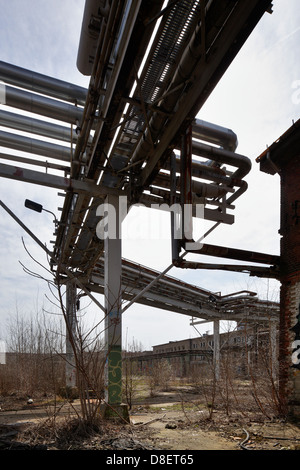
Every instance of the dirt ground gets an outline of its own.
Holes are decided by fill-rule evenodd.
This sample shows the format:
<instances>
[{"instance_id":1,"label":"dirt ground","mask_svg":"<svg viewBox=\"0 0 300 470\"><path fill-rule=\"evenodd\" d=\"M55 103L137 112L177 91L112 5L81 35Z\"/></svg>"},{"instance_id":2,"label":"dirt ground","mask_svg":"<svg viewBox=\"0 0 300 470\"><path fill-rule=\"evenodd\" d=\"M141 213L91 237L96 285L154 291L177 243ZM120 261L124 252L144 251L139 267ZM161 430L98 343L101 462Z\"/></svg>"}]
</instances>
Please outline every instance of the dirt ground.
<instances>
[{"instance_id":1,"label":"dirt ground","mask_svg":"<svg viewBox=\"0 0 300 470\"><path fill-rule=\"evenodd\" d=\"M155 397L146 398L135 403L130 411L130 424L102 421L99 427L88 433L82 431L78 417L79 402L70 403L64 402L54 405L45 404L45 399L36 400L30 405L24 397L0 397L0 450L81 450L195 450L228 450L232 451L251 450L300 450L300 434L298 425L264 418L255 414L248 413L244 416L233 412L228 415L221 409L214 411L209 418L209 411L198 404L201 397L189 393L188 399L184 399L183 394L178 400L178 392L158 392Z\"/></svg>"}]
</instances>

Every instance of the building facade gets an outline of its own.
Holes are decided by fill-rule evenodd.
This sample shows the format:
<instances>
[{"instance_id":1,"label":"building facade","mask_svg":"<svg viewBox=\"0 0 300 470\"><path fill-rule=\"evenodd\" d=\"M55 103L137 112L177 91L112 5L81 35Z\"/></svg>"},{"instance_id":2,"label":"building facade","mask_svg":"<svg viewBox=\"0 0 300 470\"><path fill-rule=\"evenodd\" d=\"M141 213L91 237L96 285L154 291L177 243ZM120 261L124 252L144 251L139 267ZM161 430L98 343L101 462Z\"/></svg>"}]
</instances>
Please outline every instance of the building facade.
<instances>
[{"instance_id":1,"label":"building facade","mask_svg":"<svg viewBox=\"0 0 300 470\"><path fill-rule=\"evenodd\" d=\"M278 369L277 352L272 351L270 336L271 333L269 328L256 326L249 328L245 325L236 330L219 334L219 359L221 368L230 365L234 373L238 375L247 375L251 367L258 367L264 364L269 367L274 372ZM212 370L216 365L214 358L216 353L215 344L215 335L207 333L198 337L179 340L153 346L153 350L137 354L136 358L139 365L139 372L148 374L158 361L165 360L172 366L172 370L175 375L181 377L188 376L197 370L202 367L209 366Z\"/></svg>"}]
</instances>

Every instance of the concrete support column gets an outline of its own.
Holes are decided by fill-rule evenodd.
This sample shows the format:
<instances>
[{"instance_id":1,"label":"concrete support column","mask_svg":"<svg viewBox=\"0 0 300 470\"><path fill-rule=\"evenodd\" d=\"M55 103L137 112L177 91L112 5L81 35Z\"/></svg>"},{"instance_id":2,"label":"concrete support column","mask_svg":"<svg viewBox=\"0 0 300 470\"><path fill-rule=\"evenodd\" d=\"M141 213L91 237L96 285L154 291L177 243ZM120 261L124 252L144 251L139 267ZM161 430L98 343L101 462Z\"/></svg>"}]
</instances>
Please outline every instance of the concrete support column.
<instances>
[{"instance_id":1,"label":"concrete support column","mask_svg":"<svg viewBox=\"0 0 300 470\"><path fill-rule=\"evenodd\" d=\"M105 380L105 396L106 402L110 405L120 405L122 401L122 333L121 310L121 269L122 265L121 244L121 223L119 215L119 197L114 195L108 195L106 201L106 219L107 223L104 244L104 270L105 292L105 337L106 355Z\"/></svg>"},{"instance_id":2,"label":"concrete support column","mask_svg":"<svg viewBox=\"0 0 300 470\"><path fill-rule=\"evenodd\" d=\"M214 343L213 356L213 360L215 375L216 380L220 380L220 329L219 320L214 320Z\"/></svg>"},{"instance_id":3,"label":"concrete support column","mask_svg":"<svg viewBox=\"0 0 300 470\"><path fill-rule=\"evenodd\" d=\"M77 386L76 379L76 367L74 351L74 346L76 343L76 284L72 281L68 281L66 287L66 387L73 388Z\"/></svg>"}]
</instances>

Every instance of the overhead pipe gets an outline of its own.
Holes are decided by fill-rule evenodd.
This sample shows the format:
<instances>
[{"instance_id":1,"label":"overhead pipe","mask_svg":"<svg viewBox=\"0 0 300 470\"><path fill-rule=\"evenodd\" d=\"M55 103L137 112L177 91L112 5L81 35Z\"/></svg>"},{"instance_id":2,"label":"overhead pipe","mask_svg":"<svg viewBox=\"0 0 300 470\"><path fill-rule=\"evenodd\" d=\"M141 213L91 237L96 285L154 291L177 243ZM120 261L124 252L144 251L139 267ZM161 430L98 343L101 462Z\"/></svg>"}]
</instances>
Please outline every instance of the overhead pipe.
<instances>
[{"instance_id":1,"label":"overhead pipe","mask_svg":"<svg viewBox=\"0 0 300 470\"><path fill-rule=\"evenodd\" d=\"M112 48L115 44L115 36L113 33L119 23L119 19L122 18L122 14L123 2L115 1L110 2L109 16L106 25L102 24L101 30L99 35L98 42L97 54L93 70L87 101L84 110L81 134L80 135L73 157L71 176L76 177L81 170L81 163L85 150L87 140L94 121L94 117L98 107L101 106L101 112L103 116L106 116L111 102L111 98L114 90L113 85L117 79L119 64L114 69L110 83L113 86L107 89L104 99L100 101L94 93L95 90L99 91L103 86L103 65L109 58ZM99 134L95 133L94 145L94 149L89 152L89 158L91 165L93 160L94 154L103 123L97 121L97 128ZM66 216L71 209L71 205L70 198L68 198L64 207L64 211L62 215L62 220L66 220ZM70 239L71 235L74 231L74 227L66 236L66 232L59 234L58 240L66 239ZM117 62L122 63L124 51L119 51ZM126 51L127 41L122 41L122 45ZM85 174L89 175L89 165ZM126 27L132 23L128 21ZM78 203L79 207L83 203Z\"/></svg>"},{"instance_id":2,"label":"overhead pipe","mask_svg":"<svg viewBox=\"0 0 300 470\"><path fill-rule=\"evenodd\" d=\"M40 93L69 102L76 103L79 105L84 106L88 90L83 87L60 80L7 63L0 61L0 79L9 84Z\"/></svg>"},{"instance_id":3,"label":"overhead pipe","mask_svg":"<svg viewBox=\"0 0 300 470\"><path fill-rule=\"evenodd\" d=\"M102 103L102 112L104 116L107 110L103 108L103 97L95 95L95 90L99 91L103 86L103 65L105 61L106 54L109 53L113 39L112 31L114 22L117 16L117 9L115 4L112 3L109 16L107 23L102 22L96 38L93 38L89 41L88 33L83 32L84 27L82 22L82 27L78 53L77 60L77 67L81 73L91 75L90 86L84 110L80 136L74 154L74 164L72 170L72 175L75 176L80 170L80 164L82 155L85 150L87 139L90 133L98 107ZM103 125L101 120L97 126L97 131L94 136L93 144L88 156L91 164L98 140L98 135ZM84 16L85 18L85 24L88 20L89 15L88 10L92 0L86 0ZM87 65L86 61L87 57L91 59L91 63ZM105 96L105 101L107 101L107 90Z\"/></svg>"},{"instance_id":4,"label":"overhead pipe","mask_svg":"<svg viewBox=\"0 0 300 470\"><path fill-rule=\"evenodd\" d=\"M149 189L151 195L143 193L139 201L148 207L154 204L158 204L158 205L166 203L172 206L174 203L171 198L169 190L164 189L152 186L150 186ZM196 195L197 194L193 193L192 198L192 202L193 206L192 211L195 218L197 215L195 208L196 208L197 204L207 204L211 205L216 206L222 209L226 208L227 209L234 209L236 206L226 204L228 202L223 203L214 198L208 197L209 200L204 199L208 196Z\"/></svg>"},{"instance_id":5,"label":"overhead pipe","mask_svg":"<svg viewBox=\"0 0 300 470\"><path fill-rule=\"evenodd\" d=\"M192 177L195 177L209 180L220 184L224 184L228 186L241 186L241 179L232 178L232 176L228 176L224 170L217 167L208 166L204 163L200 163L200 162L192 159ZM180 170L180 157L176 155L176 159L175 163L176 167L176 171L179 172ZM164 169L170 170L170 163L168 159L164 165Z\"/></svg>"},{"instance_id":6,"label":"overhead pipe","mask_svg":"<svg viewBox=\"0 0 300 470\"><path fill-rule=\"evenodd\" d=\"M229 187L212 184L208 184L198 181L192 180L192 192L197 194L200 197L219 197L223 196L228 192L233 192L233 189ZM158 174L156 178L154 179L152 184L155 186L160 186L164 188L170 188L170 179L169 175ZM177 183L178 189L180 189L179 183Z\"/></svg>"},{"instance_id":7,"label":"overhead pipe","mask_svg":"<svg viewBox=\"0 0 300 470\"><path fill-rule=\"evenodd\" d=\"M36 94L5 85L5 104L8 106L48 117L57 120L70 123L75 125L81 122L83 111L82 109L72 105Z\"/></svg>"},{"instance_id":8,"label":"overhead pipe","mask_svg":"<svg viewBox=\"0 0 300 470\"><path fill-rule=\"evenodd\" d=\"M233 166L237 167L237 170L232 174L231 178L241 180L241 184L238 190L231 196L227 199L227 203L230 204L243 194L247 190L248 186L247 181L242 180L250 171L252 166L251 161L249 158L243 155L233 152L215 147L206 145L199 142L192 141L193 154L200 156L209 158L220 163L226 163Z\"/></svg>"},{"instance_id":9,"label":"overhead pipe","mask_svg":"<svg viewBox=\"0 0 300 470\"><path fill-rule=\"evenodd\" d=\"M60 125L38 119L30 118L27 116L6 111L0 110L0 120L1 126L6 127L24 132L35 134L53 139L70 143L72 137L72 143L76 143L78 138L76 132L71 133L71 127L62 126Z\"/></svg>"},{"instance_id":10,"label":"overhead pipe","mask_svg":"<svg viewBox=\"0 0 300 470\"><path fill-rule=\"evenodd\" d=\"M153 270L144 266L137 264L123 258L122 263L124 271L126 274L130 272L140 277L141 275L148 279L152 281L158 277L160 273ZM165 276L160 278L160 283L170 288L174 288L178 287L188 294L195 295L195 288L192 286L186 285L181 281L176 279L169 276ZM205 299L207 299L211 293L211 292L201 288L197 287L197 294ZM100 257L98 261L98 265L96 266L100 271L99 275L101 276L101 271L103 271L103 257Z\"/></svg>"},{"instance_id":11,"label":"overhead pipe","mask_svg":"<svg viewBox=\"0 0 300 470\"><path fill-rule=\"evenodd\" d=\"M205 141L219 146L227 150L234 152L238 146L238 142L237 135L230 129L205 121L199 119L195 119L192 124L192 134L193 138Z\"/></svg>"},{"instance_id":12,"label":"overhead pipe","mask_svg":"<svg viewBox=\"0 0 300 470\"><path fill-rule=\"evenodd\" d=\"M59 145L43 141L43 140L32 139L27 137L16 134L10 133L4 131L0 131L0 145L4 147L20 151L22 151L39 155L58 160L61 160L66 162L70 162L71 156L70 149L64 146Z\"/></svg>"},{"instance_id":13,"label":"overhead pipe","mask_svg":"<svg viewBox=\"0 0 300 470\"><path fill-rule=\"evenodd\" d=\"M252 164L250 159L243 155L233 152L204 144L193 140L192 143L192 150L193 154L211 159L217 162L222 164L226 163L233 166L239 168L233 173L232 178L242 179L250 172Z\"/></svg>"},{"instance_id":14,"label":"overhead pipe","mask_svg":"<svg viewBox=\"0 0 300 470\"><path fill-rule=\"evenodd\" d=\"M99 34L103 20L108 17L109 11L109 2L106 0L86 0L85 4L78 51L77 60L77 69L84 75L89 77L92 73L98 45Z\"/></svg>"},{"instance_id":15,"label":"overhead pipe","mask_svg":"<svg viewBox=\"0 0 300 470\"><path fill-rule=\"evenodd\" d=\"M111 5L107 21L101 39L101 30L98 40L97 54L95 60L94 69L92 72L92 79L95 89L97 89L97 83L102 83L103 65L108 61L113 67L111 71L107 70L105 80L107 83L105 84L106 92L101 103L101 113L104 117L107 115L119 76L122 69L124 60L130 40L141 6L142 0L130 0L126 2L125 10L123 11L124 4L115 0ZM102 130L103 132L104 120L97 127L94 139L94 148L89 157L90 163L88 170L90 170ZM120 18L121 25L116 29L116 18ZM115 29L115 36L112 34Z\"/></svg>"}]
</instances>

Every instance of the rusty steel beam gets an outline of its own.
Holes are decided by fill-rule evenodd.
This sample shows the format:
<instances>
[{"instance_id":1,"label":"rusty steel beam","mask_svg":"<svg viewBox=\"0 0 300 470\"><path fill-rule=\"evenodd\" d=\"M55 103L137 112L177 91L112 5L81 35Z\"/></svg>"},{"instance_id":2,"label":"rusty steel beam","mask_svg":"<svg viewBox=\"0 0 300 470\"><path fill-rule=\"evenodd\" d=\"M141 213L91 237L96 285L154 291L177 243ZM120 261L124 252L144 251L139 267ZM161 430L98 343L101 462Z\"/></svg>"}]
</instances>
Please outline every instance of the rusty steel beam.
<instances>
[{"instance_id":1,"label":"rusty steel beam","mask_svg":"<svg viewBox=\"0 0 300 470\"><path fill-rule=\"evenodd\" d=\"M108 194L120 195L121 194L119 190L114 188L109 188L104 186L100 186L93 182L89 181L82 181L70 178L44 173L26 168L13 166L0 163L0 177L11 179L24 182L58 189L75 193L84 193L93 196L101 197L103 199Z\"/></svg>"},{"instance_id":2,"label":"rusty steel beam","mask_svg":"<svg viewBox=\"0 0 300 470\"><path fill-rule=\"evenodd\" d=\"M244 265L237 265L217 264L213 264L180 260L175 260L173 264L177 267L187 269L198 269L215 270L219 270L237 272L243 272L249 274L253 276L264 278L274 278L278 279L279 275L279 270L275 267L267 267Z\"/></svg>"},{"instance_id":3,"label":"rusty steel beam","mask_svg":"<svg viewBox=\"0 0 300 470\"><path fill-rule=\"evenodd\" d=\"M241 261L246 261L264 264L273 265L279 265L280 257L278 256L250 251L232 248L214 245L207 244L203 244L202 248L198 250L185 250L191 253L230 259L233 259Z\"/></svg>"}]
</instances>

